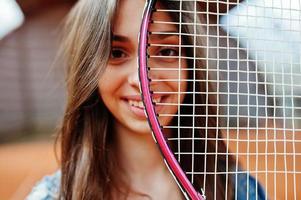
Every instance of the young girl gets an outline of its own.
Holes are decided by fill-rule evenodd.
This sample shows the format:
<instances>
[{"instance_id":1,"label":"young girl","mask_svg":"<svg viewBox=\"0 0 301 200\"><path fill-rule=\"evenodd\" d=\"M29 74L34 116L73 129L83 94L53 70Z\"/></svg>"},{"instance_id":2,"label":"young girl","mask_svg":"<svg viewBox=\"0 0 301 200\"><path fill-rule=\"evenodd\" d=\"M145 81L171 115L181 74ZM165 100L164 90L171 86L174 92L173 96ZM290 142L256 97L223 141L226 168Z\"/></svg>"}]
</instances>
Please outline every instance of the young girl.
<instances>
[{"instance_id":1,"label":"young girl","mask_svg":"<svg viewBox=\"0 0 301 200\"><path fill-rule=\"evenodd\" d=\"M63 47L67 61L67 77L68 99L64 119L59 134L59 140L61 144L61 169L56 173L43 179L33 190L28 199L128 199L185 199L163 161L161 154L152 137L148 123L143 111L139 87L137 60L138 50L138 37L143 9L145 4L145 0L83 0L79 0L70 13L66 23L66 34ZM238 181L235 185L231 178L226 183L224 174L215 177L208 175L206 179L205 193L208 199L232 199L236 197L246 199L246 190L243 188L248 176L239 176ZM178 92L178 83L165 82L151 85L155 89L163 91ZM153 54L166 56L179 55L179 49L171 48L158 48L151 50ZM173 45L179 43L179 35L170 37L151 37L155 42ZM261 188L255 191L255 180L249 177L250 199L256 196L260 199L265 198ZM178 28L174 25L153 25L151 31L169 31L178 32ZM177 102L178 96L172 95L157 96L155 101ZM161 65L178 65L178 59L171 59L167 61L154 59L150 62ZM207 156L207 162L206 171L214 171L215 166L214 157ZM199 175L195 180L195 188L203 188L203 176ZM190 159L183 157L181 163L182 167L189 172ZM163 113L177 113L177 106L172 106L159 111ZM157 6L166 7L177 6L172 2L160 1ZM182 82L180 86L182 91L190 91L192 86L188 83ZM207 152L214 152L216 144L209 141L207 145ZM176 119L165 118L161 121L165 125L175 123ZM152 76L163 77L173 76L165 72L157 72ZM218 157L218 168L224 168L225 158ZM159 18L170 20L177 16L162 14ZM182 59L181 64L184 68L190 66L190 61ZM191 102L191 97L187 95L180 98L182 102ZM199 157L196 167L203 168L203 157ZM221 141L218 145L219 151L226 152L225 146ZM181 76L183 78L191 76L188 72L183 70ZM203 151L205 147L202 141L196 145ZM188 49L181 52L189 56L192 52ZM214 128L217 120L211 119L210 123ZM214 130L208 134L215 138L216 131ZM189 112L188 108L181 108L182 113ZM189 148L189 141L180 148ZM189 38L182 38L184 42L190 43ZM201 96L195 102L204 102ZM172 134L171 130L167 130L165 134ZM183 28L187 33L191 30ZM198 131L201 138L203 133ZM198 112L204 111L201 107Z\"/></svg>"}]
</instances>

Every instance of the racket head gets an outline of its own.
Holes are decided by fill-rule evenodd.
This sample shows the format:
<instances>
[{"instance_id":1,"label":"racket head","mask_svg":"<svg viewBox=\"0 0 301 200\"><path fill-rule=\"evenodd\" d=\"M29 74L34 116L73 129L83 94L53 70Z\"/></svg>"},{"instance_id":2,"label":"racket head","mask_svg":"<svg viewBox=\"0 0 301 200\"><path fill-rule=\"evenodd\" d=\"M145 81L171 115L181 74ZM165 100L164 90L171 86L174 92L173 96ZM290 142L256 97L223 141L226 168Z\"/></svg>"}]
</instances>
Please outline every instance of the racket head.
<instances>
[{"instance_id":1,"label":"racket head","mask_svg":"<svg viewBox=\"0 0 301 200\"><path fill-rule=\"evenodd\" d=\"M204 27L203 32L196 35L202 35L205 42L196 42L195 51L201 50L206 52L202 57L179 55L188 59L192 60L194 71L189 77L191 82L196 82L202 89L193 92L205 96L206 102L191 101L197 110L198 104L202 104L206 109L201 116L195 116L205 119L203 124L195 124L195 129L203 129L206 133L200 137L189 137L194 140L201 139L209 142L214 140L218 147L218 141L225 143L226 149L222 149L221 152L208 152L205 147L203 154L210 156L215 153L217 157L225 159L228 168L223 171L216 169L212 171L206 171L206 165L202 172L206 175L223 173L229 180L235 182L234 187L239 187L240 174L246 175L247 185L251 183L250 173L257 180L261 177L266 176L263 183L275 199L282 184L277 181L277 185L269 182L269 180L276 180L278 176L285 176L285 194L287 198L289 187L288 182L294 183L292 188L295 199L299 196L296 185L300 184L300 167L296 164L301 161L300 141L299 110L297 101L300 97L300 93L301 87L296 77L301 77L300 63L293 61L296 53L290 54L291 50L285 51L292 43L300 45L300 41L295 36L301 33L301 29L291 28L292 38L278 38L270 24L276 23L275 29L285 21L291 21L291 24L300 25L300 14L296 14L300 9L300 4L292 8L287 7L289 3L279 7L281 0L274 4L268 1L259 3L255 1L246 1L243 5L236 1L236 6L233 10L245 11L245 13L232 13L222 21L217 20L216 24L209 24L209 17L212 13L208 10L197 12L206 16L205 23L192 21L191 24L197 24ZM153 66L148 63L152 58L148 51L150 43L147 38L155 32L147 30L150 22L154 23L151 16L155 1L150 1L147 3L153 3L152 8L147 7L149 13L140 34L140 43L139 60L141 89L148 119L155 138L170 169L182 189L186 192L185 184L178 177L181 173L176 174L177 170L183 173L183 180L194 190L190 174L181 169L181 162L178 155L172 152L169 139L163 129L167 125L160 121L161 113L156 111L156 103L152 96L157 93L150 86L154 81L150 72ZM252 21L254 13L263 15L258 18L263 18L262 22L268 23L257 27L256 20ZM200 58L206 63L202 69L197 69ZM274 10L276 15L282 12L282 16L269 16ZM233 164L234 168L230 168L231 157L235 157ZM260 185L256 182L253 187L260 191ZM210 52L215 48L215 57L211 57ZM197 200L200 196L196 192L192 192ZM238 198L237 188L232 196ZM202 70L205 75L201 76L196 75ZM245 190L246 196L250 192L248 186ZM215 122L210 125L211 118L216 118ZM273 44L277 44L278 49L272 49ZM286 32L288 27L284 27L281 34ZM217 13L214 17L219 18L222 13ZM279 72L275 63L282 67ZM272 70L267 70L267 66L273 66ZM291 0L291 4L295 5L297 1ZM274 105L270 104L268 99L272 99ZM257 78L263 74L264 80ZM266 33L270 33L274 38L269 37ZM288 99L287 95L292 95L292 99ZM173 118L179 113L172 113ZM252 99L256 94L255 100L252 104ZM291 59L283 59L284 55ZM236 54L233 59L230 54ZM285 89L291 94L285 94ZM141 48L147 49L142 53ZM274 166L269 165L273 160ZM265 159L262 163L258 159ZM211 26L216 29L212 32ZM259 152L261 147L264 152ZM258 91L263 87L264 91ZM283 105L290 101L289 105ZM253 47L252 41L256 43ZM280 43L285 45L279 47ZM236 77L230 76L234 73ZM234 44L232 40L237 40ZM222 40L227 44L222 44ZM259 102L263 99L263 104ZM272 147L275 152L271 152ZM223 72L226 76L222 77ZM271 107L274 111L270 112ZM254 167L251 162L255 163Z\"/></svg>"},{"instance_id":2,"label":"racket head","mask_svg":"<svg viewBox=\"0 0 301 200\"><path fill-rule=\"evenodd\" d=\"M158 117L158 113L156 112L155 103L153 99L153 94L150 87L150 81L148 74L148 54L147 50L148 44L149 28L152 12L155 8L157 0L149 0L146 4L142 21L141 26L139 38L139 55L138 59L139 65L139 75L142 97L149 123L152 130L153 135L154 139L158 145L163 156L164 160L170 171L173 176L178 184L184 195L186 199L201 200L205 199L205 196L196 191L191 183L186 176L185 173L181 168L178 162L170 148L165 137L160 124Z\"/></svg>"}]
</instances>

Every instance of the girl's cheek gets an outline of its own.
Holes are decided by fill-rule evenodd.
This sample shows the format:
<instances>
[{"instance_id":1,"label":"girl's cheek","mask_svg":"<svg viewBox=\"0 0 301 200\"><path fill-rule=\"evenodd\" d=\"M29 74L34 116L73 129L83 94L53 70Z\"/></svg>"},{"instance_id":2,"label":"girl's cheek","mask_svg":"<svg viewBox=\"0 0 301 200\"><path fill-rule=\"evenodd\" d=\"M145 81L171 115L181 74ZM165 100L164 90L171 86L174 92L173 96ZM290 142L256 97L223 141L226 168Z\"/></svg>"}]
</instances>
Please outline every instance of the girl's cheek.
<instances>
[{"instance_id":1,"label":"girl's cheek","mask_svg":"<svg viewBox=\"0 0 301 200\"><path fill-rule=\"evenodd\" d=\"M99 87L99 91L102 93L107 93L113 90L115 84L116 86L116 83L114 83L115 78L112 78L112 76L113 74L111 69L108 68L110 67L109 65L104 73L100 78L98 86Z\"/></svg>"}]
</instances>

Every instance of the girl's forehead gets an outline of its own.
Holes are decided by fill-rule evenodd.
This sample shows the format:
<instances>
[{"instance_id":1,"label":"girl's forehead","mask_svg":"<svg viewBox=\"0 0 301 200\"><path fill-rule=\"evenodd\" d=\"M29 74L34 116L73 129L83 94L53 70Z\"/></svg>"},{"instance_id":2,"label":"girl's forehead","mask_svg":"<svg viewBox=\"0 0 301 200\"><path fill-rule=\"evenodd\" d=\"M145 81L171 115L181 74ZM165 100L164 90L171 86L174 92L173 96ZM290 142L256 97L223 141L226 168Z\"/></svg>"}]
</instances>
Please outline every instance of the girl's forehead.
<instances>
[{"instance_id":1,"label":"girl's forehead","mask_svg":"<svg viewBox=\"0 0 301 200\"><path fill-rule=\"evenodd\" d=\"M152 31L164 31L162 32L169 31L173 31L173 32L177 31L177 27L174 22L174 24L172 23L176 20L174 19L173 19L171 15L166 12L162 11L159 10L159 11L153 13L151 17L152 18L151 21L154 22L150 24L150 26L149 30Z\"/></svg>"},{"instance_id":2,"label":"girl's forehead","mask_svg":"<svg viewBox=\"0 0 301 200\"><path fill-rule=\"evenodd\" d=\"M126 34L126 32L136 32L140 30L140 26L145 5L146 1L144 0L121 0L118 4L117 11L116 16L115 14L113 29L113 33L122 34ZM176 25L164 23L166 22L170 22L174 21L170 15L166 12L158 11L159 12L154 12L152 15L152 21L155 23L150 24L150 26L149 30L152 31L159 31L157 32L163 31L161 32L172 31L176 33L177 29ZM157 8L162 9L163 7L159 4L158 4Z\"/></svg>"},{"instance_id":3,"label":"girl's forehead","mask_svg":"<svg viewBox=\"0 0 301 200\"><path fill-rule=\"evenodd\" d=\"M137 31L138 26L140 25L144 8L145 4L145 0L119 0L118 3L116 12L113 23L113 32L119 35L130 33L134 31Z\"/></svg>"}]
</instances>

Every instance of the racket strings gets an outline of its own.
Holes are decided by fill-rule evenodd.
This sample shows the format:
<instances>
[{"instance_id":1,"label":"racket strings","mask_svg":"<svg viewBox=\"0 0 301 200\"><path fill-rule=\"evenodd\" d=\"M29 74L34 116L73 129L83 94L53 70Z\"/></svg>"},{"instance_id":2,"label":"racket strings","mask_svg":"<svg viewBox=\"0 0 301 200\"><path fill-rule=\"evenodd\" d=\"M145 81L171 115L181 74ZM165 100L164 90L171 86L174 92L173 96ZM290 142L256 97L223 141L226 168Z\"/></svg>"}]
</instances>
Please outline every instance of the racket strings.
<instances>
[{"instance_id":1,"label":"racket strings","mask_svg":"<svg viewBox=\"0 0 301 200\"><path fill-rule=\"evenodd\" d=\"M167 139L170 143L176 157L191 181L203 182L198 186L208 192L207 183L213 183L214 187L212 199L218 199L218 184L223 180L225 187L224 192L226 197L233 195L236 200L238 196L237 188L241 177L246 176L247 181L245 190L250 193L249 186L254 184L248 176L251 175L260 182L271 199L296 199L301 198L301 194L297 189L301 184L301 124L301 81L300 52L301 36L300 2L292 0L284 2L280 0L272 1L261 1L231 2L211 1L207 4L203 1L181 0L168 0L175 4L171 9L159 7L155 9L151 23L157 26L165 25L177 27L177 31L171 31L149 30L149 37L160 36L175 36L179 37L178 41L173 43L157 41L148 43L148 70L152 94L163 96L161 101L153 103L157 107L162 107L157 112L158 118L161 123L164 132L172 132ZM168 55L159 54L150 48L165 49L177 49L177 53ZM235 7L236 12L220 13L218 6ZM176 89L171 91L169 87L159 87L160 84L174 84ZM218 5L215 12L209 11L209 3ZM162 12L173 17L160 19ZM218 20L214 22L210 21L213 15ZM185 91L182 82L189 85ZM218 21L223 15L227 19ZM163 123L173 119L171 124ZM261 186L255 183L256 190ZM188 65L182 64L184 59ZM175 98L168 99L168 95ZM176 112L171 108L176 107ZM246 199L251 198L247 194Z\"/></svg>"}]
</instances>

